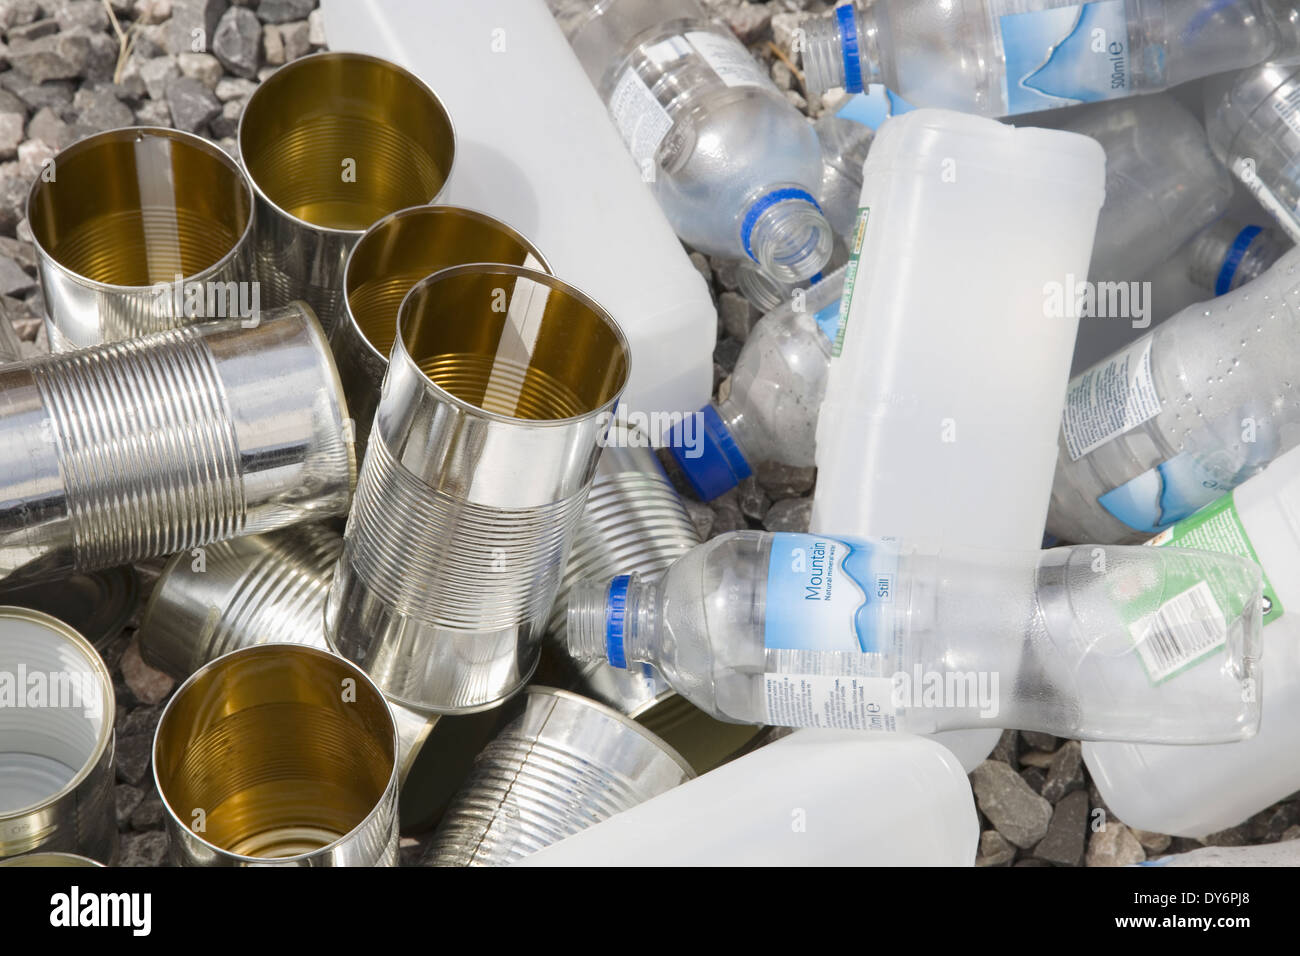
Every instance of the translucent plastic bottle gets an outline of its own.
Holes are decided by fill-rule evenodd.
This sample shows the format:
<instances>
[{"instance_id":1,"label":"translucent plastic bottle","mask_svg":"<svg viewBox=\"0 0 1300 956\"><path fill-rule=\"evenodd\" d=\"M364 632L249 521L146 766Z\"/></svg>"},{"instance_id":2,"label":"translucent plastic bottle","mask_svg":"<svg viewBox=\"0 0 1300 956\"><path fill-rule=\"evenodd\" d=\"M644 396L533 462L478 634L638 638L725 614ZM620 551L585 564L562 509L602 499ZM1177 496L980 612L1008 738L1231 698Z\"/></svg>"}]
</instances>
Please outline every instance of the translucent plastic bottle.
<instances>
[{"instance_id":1,"label":"translucent plastic bottle","mask_svg":"<svg viewBox=\"0 0 1300 956\"><path fill-rule=\"evenodd\" d=\"M1219 158L1248 188L1294 242L1300 242L1300 65L1266 64L1241 72L1229 88L1207 105L1207 129L1212 147ZM1218 93L1217 85L1210 88Z\"/></svg>"},{"instance_id":2,"label":"translucent plastic bottle","mask_svg":"<svg viewBox=\"0 0 1300 956\"><path fill-rule=\"evenodd\" d=\"M831 339L837 327L845 271L843 266L761 319L751 331L736 362L729 384L716 402L702 408L702 440L693 447L674 434L668 445L700 500L716 498L750 475L761 462L774 461L799 467L814 465L816 426L831 355Z\"/></svg>"},{"instance_id":3,"label":"translucent plastic bottle","mask_svg":"<svg viewBox=\"0 0 1300 956\"><path fill-rule=\"evenodd\" d=\"M943 107L990 116L1010 115L1161 90L1193 79L1263 62L1283 50L1287 38L1273 14L1292 8L1289 0L1009 0L860 0L805 22L804 68L807 91L814 96L837 86L854 93L868 83L882 83L918 107Z\"/></svg>"},{"instance_id":4,"label":"translucent plastic bottle","mask_svg":"<svg viewBox=\"0 0 1300 956\"><path fill-rule=\"evenodd\" d=\"M1278 455L1300 443L1300 391L1293 343L1300 332L1300 249L1292 249L1258 279L1217 299L1188 307L1130 345L1070 381L1059 435L1057 463L1047 527L1061 541L1106 543L1142 540L1186 517L1261 470Z\"/></svg>"},{"instance_id":5,"label":"translucent plastic bottle","mask_svg":"<svg viewBox=\"0 0 1300 956\"><path fill-rule=\"evenodd\" d=\"M850 239L857 220L858 202L862 184L862 169L874 137L874 130L869 126L836 113L826 113L813 124L821 147L823 163L821 186L818 195L823 212L837 236Z\"/></svg>"},{"instance_id":6,"label":"translucent plastic bottle","mask_svg":"<svg viewBox=\"0 0 1300 956\"><path fill-rule=\"evenodd\" d=\"M1025 552L913 549L895 539L732 531L690 551L653 584L634 575L580 585L571 592L568 623L569 651L578 659L607 659L617 666L653 665L679 694L718 718L742 723L924 733L957 728L1009 727L1080 738L1195 743L1239 740L1254 734L1259 718L1257 679L1261 622L1261 573L1257 564L1235 556L1172 548L1079 547Z\"/></svg>"},{"instance_id":7,"label":"translucent plastic bottle","mask_svg":"<svg viewBox=\"0 0 1300 956\"><path fill-rule=\"evenodd\" d=\"M1089 275L1094 281L1136 280L1175 254L1181 246L1227 211L1234 195L1233 179L1211 150L1200 121L1171 95L1164 94L1089 105L1064 112L1048 125L1095 138L1106 152L1106 198L1099 217Z\"/></svg>"},{"instance_id":8,"label":"translucent plastic bottle","mask_svg":"<svg viewBox=\"0 0 1300 956\"><path fill-rule=\"evenodd\" d=\"M821 174L820 151L812 129L730 31L711 21L697 0L547 0L555 16L678 235L691 246L714 256L751 259L779 281L796 281L817 274L829 258L833 235L815 200Z\"/></svg>"},{"instance_id":9,"label":"translucent plastic bottle","mask_svg":"<svg viewBox=\"0 0 1300 956\"><path fill-rule=\"evenodd\" d=\"M1292 245L1278 237L1272 230L1256 225L1244 225L1234 218L1226 217L1218 220L1202 231L1186 245L1188 276L1203 291L1221 296L1258 278L1276 263Z\"/></svg>"},{"instance_id":10,"label":"translucent plastic bottle","mask_svg":"<svg viewBox=\"0 0 1300 956\"><path fill-rule=\"evenodd\" d=\"M1158 536L1156 543L1240 554L1257 560L1264 573L1263 661L1266 675L1259 733L1251 740L1235 744L1180 747L1110 743L1084 745L1083 755L1105 803L1123 822L1145 830L1196 838L1231 827L1300 789L1300 529L1293 516L1300 514L1300 449L1294 449L1228 495Z\"/></svg>"}]
</instances>

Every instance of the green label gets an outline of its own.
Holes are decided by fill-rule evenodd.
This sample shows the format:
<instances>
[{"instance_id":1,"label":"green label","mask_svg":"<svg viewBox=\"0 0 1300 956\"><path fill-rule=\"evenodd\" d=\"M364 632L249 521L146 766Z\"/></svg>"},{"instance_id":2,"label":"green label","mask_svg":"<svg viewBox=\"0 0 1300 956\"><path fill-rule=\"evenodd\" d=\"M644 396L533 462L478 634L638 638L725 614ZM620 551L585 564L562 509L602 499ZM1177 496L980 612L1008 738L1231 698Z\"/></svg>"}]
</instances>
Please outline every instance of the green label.
<instances>
[{"instance_id":1,"label":"green label","mask_svg":"<svg viewBox=\"0 0 1300 956\"><path fill-rule=\"evenodd\" d=\"M858 217L850 247L850 257L845 269L845 277L841 300L837 332L834 338L831 356L840 357L846 334L848 318L870 211L868 207L860 207Z\"/></svg>"},{"instance_id":2,"label":"green label","mask_svg":"<svg viewBox=\"0 0 1300 956\"><path fill-rule=\"evenodd\" d=\"M1231 554L1259 563L1257 555L1236 510L1233 492L1229 492L1187 518L1175 524L1146 543L1155 546L1172 546ZM1283 615L1283 607L1265 571L1263 575L1263 623L1267 625Z\"/></svg>"}]
</instances>

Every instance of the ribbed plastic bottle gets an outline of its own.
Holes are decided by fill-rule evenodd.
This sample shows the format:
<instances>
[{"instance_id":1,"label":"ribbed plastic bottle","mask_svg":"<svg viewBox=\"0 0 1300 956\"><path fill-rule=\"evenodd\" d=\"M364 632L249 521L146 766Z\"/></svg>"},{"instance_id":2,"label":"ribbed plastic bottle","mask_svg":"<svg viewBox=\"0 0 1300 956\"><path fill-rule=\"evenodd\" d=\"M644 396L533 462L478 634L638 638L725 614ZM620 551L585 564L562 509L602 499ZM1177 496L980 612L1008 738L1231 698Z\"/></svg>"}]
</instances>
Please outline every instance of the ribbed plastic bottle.
<instances>
[{"instance_id":1,"label":"ribbed plastic bottle","mask_svg":"<svg viewBox=\"0 0 1300 956\"><path fill-rule=\"evenodd\" d=\"M1244 740L1258 729L1262 590L1260 566L1240 557L1188 549L1084 546L1021 552L911 546L894 539L746 531L724 534L680 557L657 583L633 575L579 585L571 591L567 640L577 659L606 659L617 666L653 665L680 695L722 720L770 725L920 733L979 727L1017 728L1083 739L1202 743Z\"/></svg>"},{"instance_id":2,"label":"ribbed plastic bottle","mask_svg":"<svg viewBox=\"0 0 1300 956\"><path fill-rule=\"evenodd\" d=\"M765 71L726 27L711 21L697 0L548 0L550 8L610 113L629 150L679 237L695 248L711 255L754 261L777 281L792 282L815 275L829 259L833 235L815 200L821 176L820 150L811 126L775 87Z\"/></svg>"},{"instance_id":3,"label":"ribbed plastic bottle","mask_svg":"<svg viewBox=\"0 0 1300 956\"><path fill-rule=\"evenodd\" d=\"M1272 230L1258 225L1244 225L1233 217L1223 217L1203 230L1186 246L1188 276L1197 287L1216 296L1224 295L1258 278L1279 260L1292 245Z\"/></svg>"},{"instance_id":4,"label":"ribbed plastic bottle","mask_svg":"<svg viewBox=\"0 0 1300 956\"><path fill-rule=\"evenodd\" d=\"M1139 542L1186 517L1246 480L1300 441L1300 391L1293 346L1300 324L1300 249L1292 249L1258 279L1216 299L1188 307L1130 345L1071 380L1059 432L1057 464L1047 527L1061 542Z\"/></svg>"},{"instance_id":5,"label":"ribbed plastic bottle","mask_svg":"<svg viewBox=\"0 0 1300 956\"><path fill-rule=\"evenodd\" d=\"M1235 744L1186 747L1108 743L1084 745L1084 759L1107 806L1126 824L1150 831L1197 838L1240 824L1252 815L1300 789L1300 524L1300 449L1294 449L1229 494L1159 535L1153 543L1240 555L1258 561L1264 573L1262 650L1265 675L1260 731L1253 739Z\"/></svg>"},{"instance_id":6,"label":"ribbed plastic bottle","mask_svg":"<svg viewBox=\"0 0 1300 956\"><path fill-rule=\"evenodd\" d=\"M813 97L838 86L855 93L869 83L881 83L918 107L942 107L991 116L1012 115L1161 90L1197 78L1257 64L1285 50L1289 32L1278 22L1292 7L1291 0L1093 0L872 0L858 0L806 21L802 61L807 92Z\"/></svg>"}]
</instances>

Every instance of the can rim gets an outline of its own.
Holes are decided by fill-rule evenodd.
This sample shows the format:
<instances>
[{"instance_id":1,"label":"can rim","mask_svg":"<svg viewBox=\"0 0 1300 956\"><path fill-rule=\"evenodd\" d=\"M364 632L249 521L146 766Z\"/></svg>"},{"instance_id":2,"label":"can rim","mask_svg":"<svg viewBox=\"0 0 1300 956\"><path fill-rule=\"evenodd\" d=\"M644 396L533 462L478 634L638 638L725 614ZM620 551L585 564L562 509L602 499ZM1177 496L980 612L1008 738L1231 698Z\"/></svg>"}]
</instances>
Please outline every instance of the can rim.
<instances>
[{"instance_id":1,"label":"can rim","mask_svg":"<svg viewBox=\"0 0 1300 956\"><path fill-rule=\"evenodd\" d=\"M99 678L104 696L102 725L93 751L69 782L57 791L35 803L0 813L0 822L16 819L57 804L83 784L99 764L114 740L116 716L116 700L111 675L103 659L90 642L74 628L59 619L39 611L7 605L0 607L0 621L21 620L41 625L61 636L79 651Z\"/></svg>"},{"instance_id":2,"label":"can rim","mask_svg":"<svg viewBox=\"0 0 1300 956\"><path fill-rule=\"evenodd\" d=\"M455 170L459 151L457 147L459 139L451 112L432 88L413 72L390 60L369 54L347 51L323 50L297 59L279 67L257 86L246 102L238 123L236 134L236 147L239 165L257 197L261 199L279 215L302 227L324 234L358 238L365 233L367 229L347 229L317 224L293 215L269 197L248 168L244 148L244 128L251 107L259 95L282 73L325 59L350 60L379 64L404 76L426 94L442 113L446 123L451 145L451 160L436 193L428 199L428 204L436 203L445 192Z\"/></svg>"}]
</instances>

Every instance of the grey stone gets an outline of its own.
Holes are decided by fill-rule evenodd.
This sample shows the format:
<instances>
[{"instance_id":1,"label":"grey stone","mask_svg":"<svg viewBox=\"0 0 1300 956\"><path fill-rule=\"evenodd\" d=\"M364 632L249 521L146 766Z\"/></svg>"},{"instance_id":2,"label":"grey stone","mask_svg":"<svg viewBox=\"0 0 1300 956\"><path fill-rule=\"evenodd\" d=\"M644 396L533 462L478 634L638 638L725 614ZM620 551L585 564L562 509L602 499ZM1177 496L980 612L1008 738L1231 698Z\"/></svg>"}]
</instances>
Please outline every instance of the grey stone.
<instances>
[{"instance_id":1,"label":"grey stone","mask_svg":"<svg viewBox=\"0 0 1300 956\"><path fill-rule=\"evenodd\" d=\"M53 12L59 28L63 30L70 30L80 26L92 31L105 31L110 29L109 17L101 0L58 0Z\"/></svg>"},{"instance_id":2,"label":"grey stone","mask_svg":"<svg viewBox=\"0 0 1300 956\"><path fill-rule=\"evenodd\" d=\"M90 49L82 75L88 80L103 83L115 83L116 70L122 49L116 38L104 33L91 33L80 27L76 30L87 32Z\"/></svg>"},{"instance_id":3,"label":"grey stone","mask_svg":"<svg viewBox=\"0 0 1300 956\"><path fill-rule=\"evenodd\" d=\"M732 259L726 259L710 256L709 260L715 279L716 287L728 291L734 291L738 289L738 270L740 265L739 261Z\"/></svg>"},{"instance_id":4,"label":"grey stone","mask_svg":"<svg viewBox=\"0 0 1300 956\"><path fill-rule=\"evenodd\" d=\"M209 89L214 90L224 73L221 62L212 54L204 53L184 53L177 56L177 63L182 75L197 80Z\"/></svg>"},{"instance_id":5,"label":"grey stone","mask_svg":"<svg viewBox=\"0 0 1300 956\"><path fill-rule=\"evenodd\" d=\"M708 259L704 254L697 252L691 252L689 256L691 263L702 276L708 284L712 285L713 275Z\"/></svg>"},{"instance_id":6,"label":"grey stone","mask_svg":"<svg viewBox=\"0 0 1300 956\"><path fill-rule=\"evenodd\" d=\"M268 24L262 28L262 39L263 59L266 65L273 66L279 66L285 63L285 53L283 40L278 25Z\"/></svg>"},{"instance_id":7,"label":"grey stone","mask_svg":"<svg viewBox=\"0 0 1300 956\"><path fill-rule=\"evenodd\" d=\"M812 498L789 498L777 501L772 505L763 521L764 528L769 531L803 533L807 531L811 516Z\"/></svg>"},{"instance_id":8,"label":"grey stone","mask_svg":"<svg viewBox=\"0 0 1300 956\"><path fill-rule=\"evenodd\" d=\"M176 57L169 54L165 54L145 61L140 66L140 75L145 85L147 93L152 99L159 100L164 98L167 84L181 75Z\"/></svg>"},{"instance_id":9,"label":"grey stone","mask_svg":"<svg viewBox=\"0 0 1300 956\"><path fill-rule=\"evenodd\" d=\"M728 291L720 294L718 298L718 309L724 330L739 341L744 342L759 317L757 311L744 296L738 293Z\"/></svg>"},{"instance_id":10,"label":"grey stone","mask_svg":"<svg viewBox=\"0 0 1300 956\"><path fill-rule=\"evenodd\" d=\"M0 0L0 26L7 30L17 26L29 24L37 20L41 14L41 8L37 0Z\"/></svg>"},{"instance_id":11,"label":"grey stone","mask_svg":"<svg viewBox=\"0 0 1300 956\"><path fill-rule=\"evenodd\" d=\"M131 710L128 714L119 724L119 731L124 735L142 734L152 737L160 721L163 708L160 704L138 706Z\"/></svg>"},{"instance_id":12,"label":"grey stone","mask_svg":"<svg viewBox=\"0 0 1300 956\"><path fill-rule=\"evenodd\" d=\"M5 112L0 114L0 160L6 160L13 159L17 154L17 148L24 135L25 112Z\"/></svg>"},{"instance_id":13,"label":"grey stone","mask_svg":"<svg viewBox=\"0 0 1300 956\"><path fill-rule=\"evenodd\" d=\"M167 47L172 53L201 52L212 49L219 22L228 7L228 0L173 0L171 17L167 25Z\"/></svg>"},{"instance_id":14,"label":"grey stone","mask_svg":"<svg viewBox=\"0 0 1300 956\"><path fill-rule=\"evenodd\" d=\"M1021 735L1026 744L1032 749L1054 752L1060 744L1060 740L1055 736L1043 733L1027 731L1020 731Z\"/></svg>"},{"instance_id":15,"label":"grey stone","mask_svg":"<svg viewBox=\"0 0 1300 956\"><path fill-rule=\"evenodd\" d=\"M27 104L16 95L7 89L0 87L0 113L19 113L25 115L29 110Z\"/></svg>"},{"instance_id":16,"label":"grey stone","mask_svg":"<svg viewBox=\"0 0 1300 956\"><path fill-rule=\"evenodd\" d=\"M130 833L123 835L118 865L124 867L159 867L167 864L170 842L166 830L155 830L142 833Z\"/></svg>"},{"instance_id":17,"label":"grey stone","mask_svg":"<svg viewBox=\"0 0 1300 956\"><path fill-rule=\"evenodd\" d=\"M1257 813L1248 820L1246 825L1252 840L1263 840L1275 843L1287 829L1300 822L1300 807L1293 803L1281 803Z\"/></svg>"},{"instance_id":18,"label":"grey stone","mask_svg":"<svg viewBox=\"0 0 1300 956\"><path fill-rule=\"evenodd\" d=\"M988 759L999 760L1006 763L1014 769L1018 769L1019 765L1018 757L1019 747L1019 739L1018 732L1013 730L1004 730Z\"/></svg>"},{"instance_id":19,"label":"grey stone","mask_svg":"<svg viewBox=\"0 0 1300 956\"><path fill-rule=\"evenodd\" d=\"M1148 855L1155 855L1165 852L1170 846L1172 842L1172 837L1166 834L1162 834L1133 828L1129 828L1133 834Z\"/></svg>"},{"instance_id":20,"label":"grey stone","mask_svg":"<svg viewBox=\"0 0 1300 956\"><path fill-rule=\"evenodd\" d=\"M1054 809L1047 833L1034 848L1032 856L1049 863L1065 866L1080 866L1084 858L1088 828L1088 813L1089 807L1087 793L1081 790L1077 790L1064 796Z\"/></svg>"},{"instance_id":21,"label":"grey stone","mask_svg":"<svg viewBox=\"0 0 1300 956\"><path fill-rule=\"evenodd\" d=\"M222 103L235 99L245 100L255 91L257 86L255 82L244 78L227 76L219 80L215 88L215 94Z\"/></svg>"},{"instance_id":22,"label":"grey stone","mask_svg":"<svg viewBox=\"0 0 1300 956\"><path fill-rule=\"evenodd\" d=\"M36 265L36 257L34 248L30 241L24 241L0 235L0 255L9 258L25 269L34 272Z\"/></svg>"},{"instance_id":23,"label":"grey stone","mask_svg":"<svg viewBox=\"0 0 1300 956\"><path fill-rule=\"evenodd\" d=\"M222 113L209 123L213 136L219 138L237 135L238 123L245 104L240 100L231 100L222 104Z\"/></svg>"},{"instance_id":24,"label":"grey stone","mask_svg":"<svg viewBox=\"0 0 1300 956\"><path fill-rule=\"evenodd\" d=\"M711 502L715 515L714 523L710 530L710 538L728 532L747 529L748 525L739 505L737 489L733 488L723 495L716 498Z\"/></svg>"},{"instance_id":25,"label":"grey stone","mask_svg":"<svg viewBox=\"0 0 1300 956\"><path fill-rule=\"evenodd\" d=\"M1016 854L1016 847L995 830L984 830L980 836L978 853L975 862L976 867L990 867L1009 866L1014 859Z\"/></svg>"},{"instance_id":26,"label":"grey stone","mask_svg":"<svg viewBox=\"0 0 1300 956\"><path fill-rule=\"evenodd\" d=\"M773 14L767 4L748 2L727 6L722 13L722 18L741 42L750 45L757 43L768 31Z\"/></svg>"},{"instance_id":27,"label":"grey stone","mask_svg":"<svg viewBox=\"0 0 1300 956\"><path fill-rule=\"evenodd\" d=\"M151 788L147 793L131 815L130 821L132 828L140 831L155 829L163 825L165 813L162 801L156 789Z\"/></svg>"},{"instance_id":28,"label":"grey stone","mask_svg":"<svg viewBox=\"0 0 1300 956\"><path fill-rule=\"evenodd\" d=\"M161 24L172 16L172 0L134 0L132 11L137 25L150 25Z\"/></svg>"},{"instance_id":29,"label":"grey stone","mask_svg":"<svg viewBox=\"0 0 1300 956\"><path fill-rule=\"evenodd\" d=\"M266 23L278 24L298 20L305 20L317 5L317 0L262 0L257 5L257 18Z\"/></svg>"},{"instance_id":30,"label":"grey stone","mask_svg":"<svg viewBox=\"0 0 1300 956\"><path fill-rule=\"evenodd\" d=\"M287 62L291 62L304 56L311 51L310 34L310 29L306 21L299 21L281 25L279 29L282 41L284 58Z\"/></svg>"},{"instance_id":31,"label":"grey stone","mask_svg":"<svg viewBox=\"0 0 1300 956\"><path fill-rule=\"evenodd\" d=\"M775 85L784 92L793 90L794 80L794 74L786 64L780 59L774 59L770 67L770 77Z\"/></svg>"},{"instance_id":32,"label":"grey stone","mask_svg":"<svg viewBox=\"0 0 1300 956\"><path fill-rule=\"evenodd\" d=\"M20 144L18 148L18 166L20 175L25 184L29 185L48 163L54 159L56 151L49 145L37 140L29 140Z\"/></svg>"},{"instance_id":33,"label":"grey stone","mask_svg":"<svg viewBox=\"0 0 1300 956\"><path fill-rule=\"evenodd\" d=\"M1228 847L1244 846L1250 842L1249 826L1243 824L1210 834L1204 837L1199 841L1205 846Z\"/></svg>"},{"instance_id":34,"label":"grey stone","mask_svg":"<svg viewBox=\"0 0 1300 956\"><path fill-rule=\"evenodd\" d=\"M89 36L76 32L54 34L31 41L15 42L10 44L10 60L14 68L24 74L37 84L49 80L70 78L80 76L85 69L91 50Z\"/></svg>"},{"instance_id":35,"label":"grey stone","mask_svg":"<svg viewBox=\"0 0 1300 956\"><path fill-rule=\"evenodd\" d=\"M164 700L175 686L174 678L146 664L140 656L138 641L134 639L123 655L120 665L121 672L132 692L139 701L146 704L156 704Z\"/></svg>"},{"instance_id":36,"label":"grey stone","mask_svg":"<svg viewBox=\"0 0 1300 956\"><path fill-rule=\"evenodd\" d=\"M7 38L10 43L26 41L32 41L57 34L60 29L59 23L51 17L33 22L29 24L15 27L8 31Z\"/></svg>"},{"instance_id":37,"label":"grey stone","mask_svg":"<svg viewBox=\"0 0 1300 956\"><path fill-rule=\"evenodd\" d=\"M1056 803L1065 795L1085 787L1085 783L1080 742L1070 739L1056 751L1047 772L1047 779L1041 794L1052 803Z\"/></svg>"},{"instance_id":38,"label":"grey stone","mask_svg":"<svg viewBox=\"0 0 1300 956\"><path fill-rule=\"evenodd\" d=\"M701 540L708 540L715 518L714 510L707 504L691 498L684 498L683 503L694 525Z\"/></svg>"},{"instance_id":39,"label":"grey stone","mask_svg":"<svg viewBox=\"0 0 1300 956\"><path fill-rule=\"evenodd\" d=\"M1139 863L1146 859L1146 853L1130 829L1116 820L1110 820L1104 828L1093 832L1088 842L1086 857L1086 866L1093 867L1123 866Z\"/></svg>"},{"instance_id":40,"label":"grey stone","mask_svg":"<svg viewBox=\"0 0 1300 956\"><path fill-rule=\"evenodd\" d=\"M1051 764L1055 754L1049 752L1038 750L1029 750L1021 752L1019 756L1019 762L1024 766L1036 767L1046 770Z\"/></svg>"},{"instance_id":41,"label":"grey stone","mask_svg":"<svg viewBox=\"0 0 1300 956\"><path fill-rule=\"evenodd\" d=\"M787 102L800 112L806 112L808 104L804 96L796 90L790 89L782 91L783 95Z\"/></svg>"},{"instance_id":42,"label":"grey stone","mask_svg":"<svg viewBox=\"0 0 1300 956\"><path fill-rule=\"evenodd\" d=\"M15 69L0 73L0 85L24 102L30 109L38 109L45 106L60 108L71 103L74 93L74 87L70 82L63 80L37 83Z\"/></svg>"},{"instance_id":43,"label":"grey stone","mask_svg":"<svg viewBox=\"0 0 1300 956\"><path fill-rule=\"evenodd\" d=\"M165 100L154 100L150 99L143 102L136 110L136 118L139 125L165 127L172 127L172 122L170 108Z\"/></svg>"},{"instance_id":44,"label":"grey stone","mask_svg":"<svg viewBox=\"0 0 1300 956\"><path fill-rule=\"evenodd\" d=\"M756 471L759 482L772 498L777 499L802 496L812 490L816 476L816 469L812 466L803 467L789 465L779 462L764 462L759 464Z\"/></svg>"},{"instance_id":45,"label":"grey stone","mask_svg":"<svg viewBox=\"0 0 1300 956\"><path fill-rule=\"evenodd\" d=\"M1029 857L1019 860L1012 867L1023 868L1047 867L1051 865L1043 861L1032 857Z\"/></svg>"},{"instance_id":46,"label":"grey stone","mask_svg":"<svg viewBox=\"0 0 1300 956\"><path fill-rule=\"evenodd\" d=\"M799 13L787 12L773 14L770 20L770 27L774 44L782 53L793 61L797 61L798 54L794 51L795 39L802 25L803 15Z\"/></svg>"},{"instance_id":47,"label":"grey stone","mask_svg":"<svg viewBox=\"0 0 1300 956\"><path fill-rule=\"evenodd\" d=\"M117 777L119 781L132 784L139 784L145 777L151 760L152 736L143 734L117 737L115 760Z\"/></svg>"},{"instance_id":48,"label":"grey stone","mask_svg":"<svg viewBox=\"0 0 1300 956\"><path fill-rule=\"evenodd\" d=\"M1285 842L1293 840L1300 839L1300 825L1295 825L1288 828L1282 835L1279 842Z\"/></svg>"},{"instance_id":49,"label":"grey stone","mask_svg":"<svg viewBox=\"0 0 1300 956\"><path fill-rule=\"evenodd\" d=\"M327 38L323 11L316 9L308 15L309 41L313 48L319 48L327 45Z\"/></svg>"},{"instance_id":50,"label":"grey stone","mask_svg":"<svg viewBox=\"0 0 1300 956\"><path fill-rule=\"evenodd\" d=\"M1043 787L1046 780L1046 773L1041 769L1033 766L1024 768L1020 772L1021 776L1034 792L1043 795Z\"/></svg>"},{"instance_id":51,"label":"grey stone","mask_svg":"<svg viewBox=\"0 0 1300 956\"><path fill-rule=\"evenodd\" d=\"M1034 792L1015 770L1000 761L984 760L970 775L979 808L1002 835L1017 846L1027 849L1033 846L1046 834L1052 814L1051 804Z\"/></svg>"},{"instance_id":52,"label":"grey stone","mask_svg":"<svg viewBox=\"0 0 1300 956\"><path fill-rule=\"evenodd\" d=\"M94 89L82 88L74 97L73 108L77 111L76 124L84 134L89 134L134 124L134 116L131 110L116 97L111 87L102 86Z\"/></svg>"},{"instance_id":53,"label":"grey stone","mask_svg":"<svg viewBox=\"0 0 1300 956\"><path fill-rule=\"evenodd\" d=\"M196 80L183 76L169 81L166 90L166 98L170 111L172 122L175 128L191 132L197 132L203 129L209 121L221 113L221 103L209 89Z\"/></svg>"},{"instance_id":54,"label":"grey stone","mask_svg":"<svg viewBox=\"0 0 1300 956\"><path fill-rule=\"evenodd\" d=\"M0 294L7 296L21 296L36 286L36 280L11 259L0 257Z\"/></svg>"},{"instance_id":55,"label":"grey stone","mask_svg":"<svg viewBox=\"0 0 1300 956\"><path fill-rule=\"evenodd\" d=\"M734 368L736 360L742 347L742 343L731 337L726 337L721 339L715 344L713 360L727 369Z\"/></svg>"},{"instance_id":56,"label":"grey stone","mask_svg":"<svg viewBox=\"0 0 1300 956\"><path fill-rule=\"evenodd\" d=\"M257 18L250 10L233 6L222 16L213 39L212 51L227 69L240 76L253 77L257 75L261 60L262 27Z\"/></svg>"},{"instance_id":57,"label":"grey stone","mask_svg":"<svg viewBox=\"0 0 1300 956\"><path fill-rule=\"evenodd\" d=\"M114 788L115 814L117 826L119 830L127 829L132 814L144 798L145 792L140 788L126 784L116 784Z\"/></svg>"},{"instance_id":58,"label":"grey stone","mask_svg":"<svg viewBox=\"0 0 1300 956\"><path fill-rule=\"evenodd\" d=\"M739 504L742 512L747 518L761 522L771 505L771 500L759 484L754 476L751 475L741 481L737 487Z\"/></svg>"},{"instance_id":59,"label":"grey stone","mask_svg":"<svg viewBox=\"0 0 1300 956\"><path fill-rule=\"evenodd\" d=\"M171 53L168 33L169 23L155 23L141 26L137 24L133 46L133 53L145 59Z\"/></svg>"}]
</instances>

